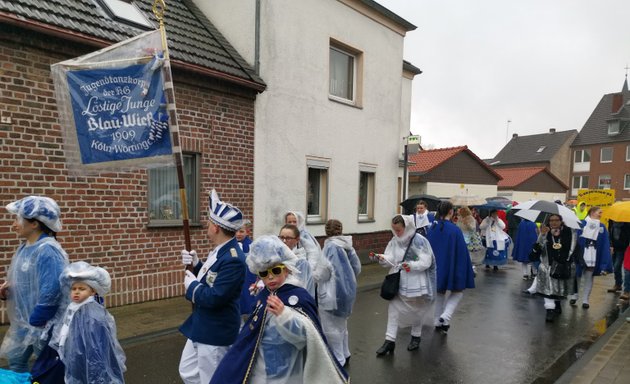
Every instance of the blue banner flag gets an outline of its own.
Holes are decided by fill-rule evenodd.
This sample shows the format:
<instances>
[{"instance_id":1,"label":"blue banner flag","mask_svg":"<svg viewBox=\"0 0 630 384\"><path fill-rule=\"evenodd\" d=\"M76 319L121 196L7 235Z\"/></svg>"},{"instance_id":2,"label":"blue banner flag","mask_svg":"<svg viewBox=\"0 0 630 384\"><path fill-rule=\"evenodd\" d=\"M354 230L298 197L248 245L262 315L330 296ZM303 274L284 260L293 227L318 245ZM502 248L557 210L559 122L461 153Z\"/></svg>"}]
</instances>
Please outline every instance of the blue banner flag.
<instances>
[{"instance_id":1,"label":"blue banner flag","mask_svg":"<svg viewBox=\"0 0 630 384\"><path fill-rule=\"evenodd\" d=\"M145 64L131 65L120 68L105 68L67 71L67 79L82 164L125 160L172 154L170 135L168 133L168 116L163 88L163 79L158 56Z\"/></svg>"},{"instance_id":2,"label":"blue banner flag","mask_svg":"<svg viewBox=\"0 0 630 384\"><path fill-rule=\"evenodd\" d=\"M74 174L94 174L104 171L127 171L146 168L172 166L174 162L174 138L178 131L174 101L167 103L170 98L164 89L172 90L172 77L169 64L166 59L160 30L154 30L82 56L51 65L51 73L55 87L57 106L64 139L66 163L70 172Z\"/></svg>"}]
</instances>

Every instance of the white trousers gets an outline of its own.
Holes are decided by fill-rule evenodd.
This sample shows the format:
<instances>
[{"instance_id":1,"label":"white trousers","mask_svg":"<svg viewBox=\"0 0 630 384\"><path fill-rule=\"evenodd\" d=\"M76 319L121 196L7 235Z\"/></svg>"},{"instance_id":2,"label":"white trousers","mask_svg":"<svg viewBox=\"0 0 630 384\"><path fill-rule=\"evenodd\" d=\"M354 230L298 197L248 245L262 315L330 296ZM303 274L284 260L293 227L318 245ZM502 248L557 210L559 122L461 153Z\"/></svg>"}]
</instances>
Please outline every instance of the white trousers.
<instances>
[{"instance_id":1,"label":"white trousers","mask_svg":"<svg viewBox=\"0 0 630 384\"><path fill-rule=\"evenodd\" d=\"M194 342L188 339L183 350L179 366L179 372L181 378L185 384L208 384L220 362L229 349L229 346L215 346Z\"/></svg>"},{"instance_id":2,"label":"white trousers","mask_svg":"<svg viewBox=\"0 0 630 384\"><path fill-rule=\"evenodd\" d=\"M432 302L424 297L419 297L409 298L398 295L390 301L388 308L388 319L385 339L391 341L395 341L397 336L398 328L411 326L411 336L420 337L424 318L431 310Z\"/></svg>"},{"instance_id":3,"label":"white trousers","mask_svg":"<svg viewBox=\"0 0 630 384\"><path fill-rule=\"evenodd\" d=\"M328 344L339 364L343 366L350 355L348 340L347 318L335 316L328 311L320 310L319 313L323 331L326 337Z\"/></svg>"}]
</instances>

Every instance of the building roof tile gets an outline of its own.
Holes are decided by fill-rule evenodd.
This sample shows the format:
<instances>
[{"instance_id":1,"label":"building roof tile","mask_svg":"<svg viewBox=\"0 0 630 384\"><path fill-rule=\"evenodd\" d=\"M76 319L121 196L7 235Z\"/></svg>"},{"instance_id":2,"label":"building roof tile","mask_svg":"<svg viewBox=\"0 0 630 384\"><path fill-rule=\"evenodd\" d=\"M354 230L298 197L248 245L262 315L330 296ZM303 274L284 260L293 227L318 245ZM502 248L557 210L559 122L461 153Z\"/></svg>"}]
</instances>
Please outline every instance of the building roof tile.
<instances>
[{"instance_id":1,"label":"building roof tile","mask_svg":"<svg viewBox=\"0 0 630 384\"><path fill-rule=\"evenodd\" d=\"M628 90L627 79L625 80L621 92L608 94L604 95L596 107L571 145L572 147L626 141L630 141L630 121L625 121L621 126L620 133L614 136L608 135L608 124L607 120L616 117L622 117L627 118L630 113L630 91ZM621 95L621 101L622 109L617 111L613 112L613 101L616 95Z\"/></svg>"},{"instance_id":2,"label":"building roof tile","mask_svg":"<svg viewBox=\"0 0 630 384\"><path fill-rule=\"evenodd\" d=\"M167 34L170 56L175 66L178 61L208 70L212 73L223 73L230 79L260 91L264 90L265 86L264 82L203 14L191 0L169 0L165 15L165 27ZM96 1L88 0L0 0L0 23L10 21L21 27L27 28L31 25L42 24L52 26L76 36L82 36L101 46L109 45L136 36L146 30L110 18ZM153 14L151 1L134 1L134 3L157 28L158 24Z\"/></svg>"},{"instance_id":3,"label":"building roof tile","mask_svg":"<svg viewBox=\"0 0 630 384\"><path fill-rule=\"evenodd\" d=\"M460 153L465 152L475 160L478 161L481 166L485 168L498 179L501 179L501 176L485 162L465 146L460 146L456 147L452 147L436 149L424 150L409 156L409 161L413 163L409 167L409 173L424 174L436 168Z\"/></svg>"},{"instance_id":4,"label":"building roof tile","mask_svg":"<svg viewBox=\"0 0 630 384\"><path fill-rule=\"evenodd\" d=\"M551 130L547 133L524 136L518 136L514 135L512 138L490 162L491 165L519 164L530 163L550 162L564 144L568 141L572 140L578 134L577 130L559 131Z\"/></svg>"},{"instance_id":5,"label":"building roof tile","mask_svg":"<svg viewBox=\"0 0 630 384\"><path fill-rule=\"evenodd\" d=\"M547 174L561 185L568 189L568 186L558 178L545 167L517 167L513 168L499 168L495 169L499 175L500 175L504 178L499 181L497 186L500 188L517 188L517 187L533 177L541 173L545 173Z\"/></svg>"}]
</instances>

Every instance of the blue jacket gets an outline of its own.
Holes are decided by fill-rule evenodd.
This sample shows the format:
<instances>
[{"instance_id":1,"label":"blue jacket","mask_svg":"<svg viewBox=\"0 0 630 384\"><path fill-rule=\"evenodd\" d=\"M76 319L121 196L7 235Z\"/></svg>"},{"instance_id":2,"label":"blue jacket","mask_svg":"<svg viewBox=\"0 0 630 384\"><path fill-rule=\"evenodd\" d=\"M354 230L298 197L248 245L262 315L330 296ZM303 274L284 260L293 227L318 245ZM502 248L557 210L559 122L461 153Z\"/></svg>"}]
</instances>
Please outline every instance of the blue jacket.
<instances>
[{"instance_id":1,"label":"blue jacket","mask_svg":"<svg viewBox=\"0 0 630 384\"><path fill-rule=\"evenodd\" d=\"M228 346L234 343L239 332L240 320L239 299L246 272L245 257L237 241L234 237L218 250L216 262L212 266L204 275L200 281L192 281L186 292L186 298L193 303L193 312L179 329L185 336L194 342L210 345L221 346ZM203 264L199 262L195 269L195 273L198 274Z\"/></svg>"}]
</instances>

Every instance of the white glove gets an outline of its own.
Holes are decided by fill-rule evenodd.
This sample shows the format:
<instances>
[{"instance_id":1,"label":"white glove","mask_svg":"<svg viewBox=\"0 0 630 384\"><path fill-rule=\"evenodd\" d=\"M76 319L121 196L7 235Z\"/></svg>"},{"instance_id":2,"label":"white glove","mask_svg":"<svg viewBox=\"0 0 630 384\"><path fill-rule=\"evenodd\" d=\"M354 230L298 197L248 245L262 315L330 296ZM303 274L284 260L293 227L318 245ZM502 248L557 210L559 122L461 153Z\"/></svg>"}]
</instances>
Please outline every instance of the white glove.
<instances>
[{"instance_id":1,"label":"white glove","mask_svg":"<svg viewBox=\"0 0 630 384\"><path fill-rule=\"evenodd\" d=\"M184 283L185 289L188 290L188 288L193 281L196 281L196 277L192 272L187 270L185 274Z\"/></svg>"},{"instance_id":2,"label":"white glove","mask_svg":"<svg viewBox=\"0 0 630 384\"><path fill-rule=\"evenodd\" d=\"M182 250L181 253L182 257L182 261L184 265L188 265L192 264L193 268L195 266L199 263L199 259L195 250L188 251L186 250Z\"/></svg>"}]
</instances>

